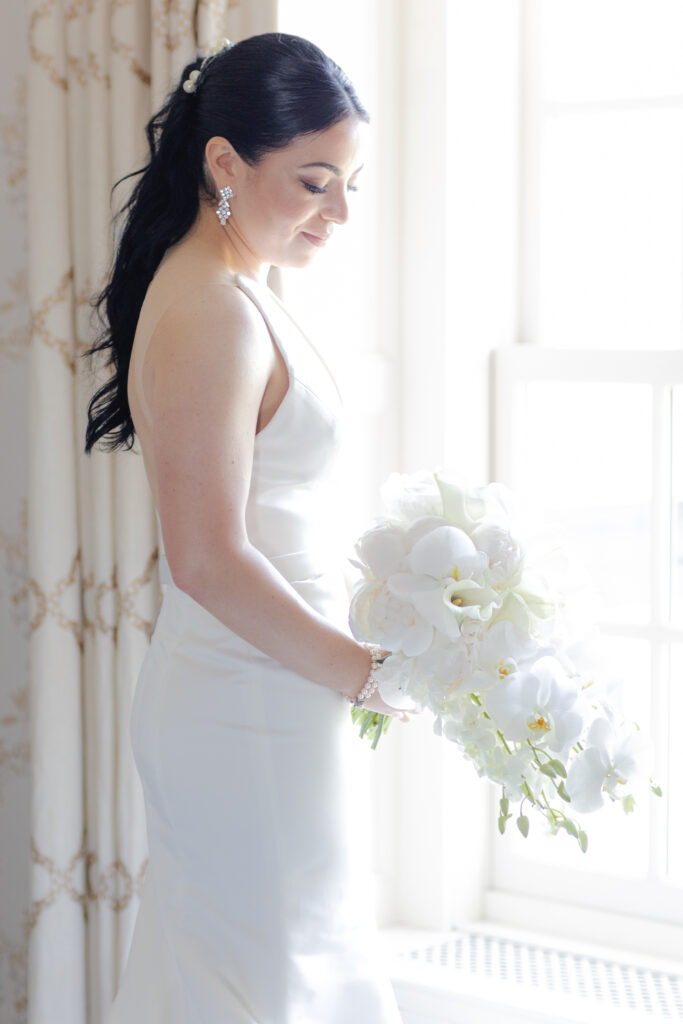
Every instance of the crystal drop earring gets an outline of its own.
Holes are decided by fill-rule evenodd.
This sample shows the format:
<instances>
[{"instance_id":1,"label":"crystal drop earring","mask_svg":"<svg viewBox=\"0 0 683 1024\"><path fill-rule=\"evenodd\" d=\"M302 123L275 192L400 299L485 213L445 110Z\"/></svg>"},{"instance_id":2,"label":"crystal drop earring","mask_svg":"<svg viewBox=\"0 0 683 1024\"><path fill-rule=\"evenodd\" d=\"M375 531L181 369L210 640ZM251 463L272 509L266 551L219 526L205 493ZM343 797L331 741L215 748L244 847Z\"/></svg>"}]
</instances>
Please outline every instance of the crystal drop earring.
<instances>
[{"instance_id":1,"label":"crystal drop earring","mask_svg":"<svg viewBox=\"0 0 683 1024\"><path fill-rule=\"evenodd\" d=\"M233 195L233 190L228 184L226 186L220 189L221 200L216 210L217 215L222 225L225 225L227 219L231 214L230 206L228 201Z\"/></svg>"}]
</instances>

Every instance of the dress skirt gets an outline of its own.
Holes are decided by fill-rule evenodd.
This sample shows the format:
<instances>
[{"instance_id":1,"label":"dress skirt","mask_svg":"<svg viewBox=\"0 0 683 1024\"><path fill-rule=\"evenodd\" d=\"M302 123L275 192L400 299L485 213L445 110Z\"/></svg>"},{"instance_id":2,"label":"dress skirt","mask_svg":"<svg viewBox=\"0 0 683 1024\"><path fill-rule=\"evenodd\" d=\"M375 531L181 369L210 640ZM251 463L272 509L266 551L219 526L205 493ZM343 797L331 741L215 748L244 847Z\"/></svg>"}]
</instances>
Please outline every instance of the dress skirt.
<instances>
[{"instance_id":1,"label":"dress skirt","mask_svg":"<svg viewBox=\"0 0 683 1024\"><path fill-rule=\"evenodd\" d=\"M360 742L350 720L350 704L341 694L293 672L234 633L174 583L166 583L156 628L138 680L131 716L131 742L145 797L150 858L130 956L108 1024L349 1024L401 1024L371 910L371 865L365 841L357 841L351 759ZM304 598L332 619L344 615L337 578L321 576L294 584Z\"/></svg>"}]
</instances>

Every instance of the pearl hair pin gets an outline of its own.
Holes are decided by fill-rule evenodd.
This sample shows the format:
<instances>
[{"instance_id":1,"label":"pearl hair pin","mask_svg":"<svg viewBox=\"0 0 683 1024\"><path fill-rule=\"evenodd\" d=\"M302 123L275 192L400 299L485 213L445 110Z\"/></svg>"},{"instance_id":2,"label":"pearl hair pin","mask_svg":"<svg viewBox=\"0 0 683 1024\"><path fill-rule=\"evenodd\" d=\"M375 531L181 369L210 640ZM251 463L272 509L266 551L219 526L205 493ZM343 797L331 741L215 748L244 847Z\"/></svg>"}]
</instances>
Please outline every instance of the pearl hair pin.
<instances>
[{"instance_id":1,"label":"pearl hair pin","mask_svg":"<svg viewBox=\"0 0 683 1024\"><path fill-rule=\"evenodd\" d=\"M223 38L204 58L199 68L190 72L188 77L183 83L182 88L188 93L192 93L196 92L198 80L207 62L214 56L226 48L230 48L233 45L228 38Z\"/></svg>"}]
</instances>

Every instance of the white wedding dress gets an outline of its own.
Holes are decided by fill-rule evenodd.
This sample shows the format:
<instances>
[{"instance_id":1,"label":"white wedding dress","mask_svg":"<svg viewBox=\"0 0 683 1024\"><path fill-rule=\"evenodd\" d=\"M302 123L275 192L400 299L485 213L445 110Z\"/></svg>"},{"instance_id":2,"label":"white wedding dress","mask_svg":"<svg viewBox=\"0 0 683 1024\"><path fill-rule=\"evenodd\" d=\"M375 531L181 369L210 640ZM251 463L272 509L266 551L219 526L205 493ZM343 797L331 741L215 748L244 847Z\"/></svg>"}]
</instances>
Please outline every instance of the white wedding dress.
<instances>
[{"instance_id":1,"label":"white wedding dress","mask_svg":"<svg viewBox=\"0 0 683 1024\"><path fill-rule=\"evenodd\" d=\"M107 1024L402 1024L368 899L371 851L355 839L352 758L359 740L350 718L350 704L341 694L295 673L244 640L173 583L159 530L163 601L150 646L140 672L131 715L131 741L145 797L149 860L129 956ZM333 493L331 472L340 441L341 402L328 369L267 287L238 274L236 282L260 310L290 370L289 389L271 421L256 435L252 480L246 509L248 537L311 606L348 633L348 600L338 552L323 528Z\"/></svg>"}]
</instances>

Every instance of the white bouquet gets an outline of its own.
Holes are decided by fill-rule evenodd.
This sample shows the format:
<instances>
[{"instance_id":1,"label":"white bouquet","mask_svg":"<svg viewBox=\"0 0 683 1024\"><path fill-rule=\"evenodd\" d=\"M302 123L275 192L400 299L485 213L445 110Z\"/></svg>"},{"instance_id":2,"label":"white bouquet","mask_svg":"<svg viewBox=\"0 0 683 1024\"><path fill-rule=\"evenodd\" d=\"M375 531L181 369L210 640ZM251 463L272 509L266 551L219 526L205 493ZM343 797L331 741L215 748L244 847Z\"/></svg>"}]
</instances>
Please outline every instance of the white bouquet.
<instances>
[{"instance_id":1,"label":"white bouquet","mask_svg":"<svg viewBox=\"0 0 683 1024\"><path fill-rule=\"evenodd\" d=\"M456 742L481 774L502 787L498 825L502 834L515 802L517 827L525 837L530 827L524 804L532 805L547 819L553 834L564 828L586 851L587 834L567 812L597 811L606 796L630 812L647 775L650 749L636 723L621 720L588 671L582 671L569 653L581 649L567 634L566 602L529 563L519 539L510 530L511 492L499 482L464 491L442 471L409 475L392 474L381 489L388 514L357 539L353 564L362 571L350 604L349 624L356 639L379 644L389 652L377 676L380 696L391 707L434 712L434 732ZM352 708L352 717L375 747L392 718L361 708ZM648 780L652 792L661 796L661 789Z\"/></svg>"}]
</instances>

